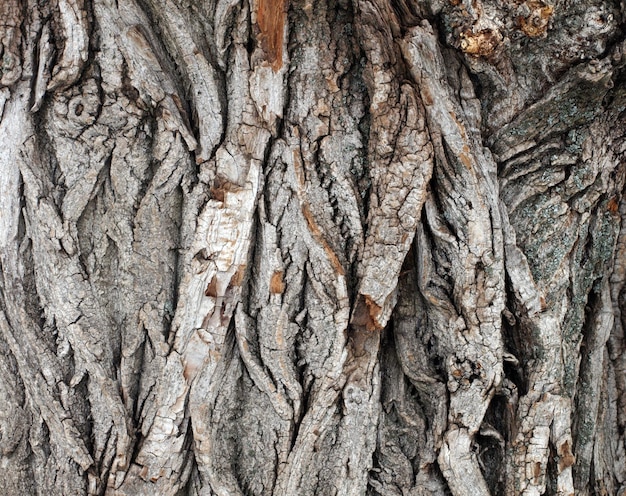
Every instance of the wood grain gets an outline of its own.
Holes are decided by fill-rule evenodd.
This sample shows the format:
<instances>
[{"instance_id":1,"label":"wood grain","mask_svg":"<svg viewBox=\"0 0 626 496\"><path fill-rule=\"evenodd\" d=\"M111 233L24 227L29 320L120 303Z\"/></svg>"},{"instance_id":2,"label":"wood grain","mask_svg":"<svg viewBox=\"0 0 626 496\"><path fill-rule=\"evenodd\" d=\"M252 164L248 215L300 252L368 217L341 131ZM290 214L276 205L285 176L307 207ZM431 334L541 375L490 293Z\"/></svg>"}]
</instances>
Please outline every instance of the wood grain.
<instances>
[{"instance_id":1,"label":"wood grain","mask_svg":"<svg viewBox=\"0 0 626 496\"><path fill-rule=\"evenodd\" d=\"M287 4L287 0L259 0L257 11L257 22L260 33L259 37L262 47L273 70L277 71L282 67L283 41L284 24Z\"/></svg>"}]
</instances>

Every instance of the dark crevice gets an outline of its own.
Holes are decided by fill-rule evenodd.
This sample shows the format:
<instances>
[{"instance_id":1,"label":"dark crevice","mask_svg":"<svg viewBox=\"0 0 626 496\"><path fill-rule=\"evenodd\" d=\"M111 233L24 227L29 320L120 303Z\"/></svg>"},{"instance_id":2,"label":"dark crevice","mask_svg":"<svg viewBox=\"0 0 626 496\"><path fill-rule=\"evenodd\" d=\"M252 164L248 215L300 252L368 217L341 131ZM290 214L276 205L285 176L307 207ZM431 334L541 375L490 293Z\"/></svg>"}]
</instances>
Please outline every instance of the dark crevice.
<instances>
[{"instance_id":1,"label":"dark crevice","mask_svg":"<svg viewBox=\"0 0 626 496\"><path fill-rule=\"evenodd\" d=\"M529 320L521 316L516 303L516 298L513 291L513 284L507 273L505 279L505 286L506 296L505 300L507 303L505 315L509 315L509 319L503 319L502 330L502 335L504 348L511 353L518 359L520 364L525 364L531 359L531 355L530 351L533 347L532 331L526 328L525 325L529 325ZM504 365L505 376L514 383L518 389L520 397L527 394L529 386L528 382L528 378L525 374L525 368L521 366L516 366L505 360Z\"/></svg>"},{"instance_id":2,"label":"dark crevice","mask_svg":"<svg viewBox=\"0 0 626 496\"><path fill-rule=\"evenodd\" d=\"M475 442L479 445L478 456L482 473L492 495L505 494L505 443L509 443L514 440L509 438L509 430L511 423L515 421L513 417L514 413L509 410L509 405L504 397L495 395L491 402L483 420L483 427L476 437ZM490 433L491 428L503 437L499 440L496 434Z\"/></svg>"}]
</instances>

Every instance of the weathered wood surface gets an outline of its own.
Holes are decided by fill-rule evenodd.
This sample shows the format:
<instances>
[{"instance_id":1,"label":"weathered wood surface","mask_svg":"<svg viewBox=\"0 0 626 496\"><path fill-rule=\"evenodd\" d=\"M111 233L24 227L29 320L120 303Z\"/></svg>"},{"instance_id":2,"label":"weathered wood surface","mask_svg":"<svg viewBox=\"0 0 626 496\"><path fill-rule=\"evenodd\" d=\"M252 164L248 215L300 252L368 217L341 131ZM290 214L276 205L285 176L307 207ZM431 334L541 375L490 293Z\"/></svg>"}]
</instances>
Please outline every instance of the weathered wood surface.
<instances>
[{"instance_id":1,"label":"weathered wood surface","mask_svg":"<svg viewBox=\"0 0 626 496\"><path fill-rule=\"evenodd\" d=\"M0 493L4 495L455 495L626 495L626 294L625 163L626 139L626 62L623 5L612 1L345 0L205 0L1 0L0 9Z\"/></svg>"}]
</instances>

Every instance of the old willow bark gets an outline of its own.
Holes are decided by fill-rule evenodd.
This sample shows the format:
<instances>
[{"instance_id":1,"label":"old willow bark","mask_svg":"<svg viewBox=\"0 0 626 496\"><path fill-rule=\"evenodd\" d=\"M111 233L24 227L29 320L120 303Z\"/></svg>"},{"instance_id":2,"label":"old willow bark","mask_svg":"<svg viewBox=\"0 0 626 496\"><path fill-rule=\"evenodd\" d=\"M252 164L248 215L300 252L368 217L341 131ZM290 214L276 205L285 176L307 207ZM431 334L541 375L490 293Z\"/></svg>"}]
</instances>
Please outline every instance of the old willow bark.
<instances>
[{"instance_id":1,"label":"old willow bark","mask_svg":"<svg viewBox=\"0 0 626 496\"><path fill-rule=\"evenodd\" d=\"M626 54L624 6L616 0L291 0L0 0L0 494L5 495L321 495L622 495L626 493L626 240L624 192L626 139Z\"/></svg>"}]
</instances>

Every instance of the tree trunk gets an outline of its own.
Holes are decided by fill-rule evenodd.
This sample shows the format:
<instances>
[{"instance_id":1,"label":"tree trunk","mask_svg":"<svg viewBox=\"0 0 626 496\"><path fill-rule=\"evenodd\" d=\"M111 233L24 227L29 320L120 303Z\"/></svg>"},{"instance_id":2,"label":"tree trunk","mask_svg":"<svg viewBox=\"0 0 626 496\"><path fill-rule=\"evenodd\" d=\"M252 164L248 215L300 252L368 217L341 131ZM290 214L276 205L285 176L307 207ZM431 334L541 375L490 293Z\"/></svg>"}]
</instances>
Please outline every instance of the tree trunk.
<instances>
[{"instance_id":1,"label":"tree trunk","mask_svg":"<svg viewBox=\"0 0 626 496\"><path fill-rule=\"evenodd\" d=\"M626 241L624 189L626 170L626 50L623 5L616 1L500 0L292 0L0 0L0 492L4 495L406 495L626 495Z\"/></svg>"}]
</instances>

